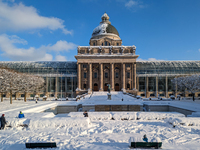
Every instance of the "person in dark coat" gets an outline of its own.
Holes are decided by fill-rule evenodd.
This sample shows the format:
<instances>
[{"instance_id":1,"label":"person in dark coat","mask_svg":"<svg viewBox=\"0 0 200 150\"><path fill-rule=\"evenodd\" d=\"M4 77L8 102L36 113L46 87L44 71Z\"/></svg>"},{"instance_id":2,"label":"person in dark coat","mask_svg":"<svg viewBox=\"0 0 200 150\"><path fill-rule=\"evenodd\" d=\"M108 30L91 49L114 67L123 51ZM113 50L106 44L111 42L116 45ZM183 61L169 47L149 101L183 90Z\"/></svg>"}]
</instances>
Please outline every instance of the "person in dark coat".
<instances>
[{"instance_id":1,"label":"person in dark coat","mask_svg":"<svg viewBox=\"0 0 200 150\"><path fill-rule=\"evenodd\" d=\"M83 114L85 116L83 117L88 117L88 114L86 110Z\"/></svg>"},{"instance_id":2,"label":"person in dark coat","mask_svg":"<svg viewBox=\"0 0 200 150\"><path fill-rule=\"evenodd\" d=\"M19 118L24 118L25 117L23 113L22 112L21 110L19 114L18 117Z\"/></svg>"},{"instance_id":3,"label":"person in dark coat","mask_svg":"<svg viewBox=\"0 0 200 150\"><path fill-rule=\"evenodd\" d=\"M5 128L6 123L5 116L4 118L5 114L2 114L1 121L1 129L0 127L1 130Z\"/></svg>"},{"instance_id":4,"label":"person in dark coat","mask_svg":"<svg viewBox=\"0 0 200 150\"><path fill-rule=\"evenodd\" d=\"M143 137L143 141L148 142L148 137L147 139L146 133Z\"/></svg>"}]
</instances>

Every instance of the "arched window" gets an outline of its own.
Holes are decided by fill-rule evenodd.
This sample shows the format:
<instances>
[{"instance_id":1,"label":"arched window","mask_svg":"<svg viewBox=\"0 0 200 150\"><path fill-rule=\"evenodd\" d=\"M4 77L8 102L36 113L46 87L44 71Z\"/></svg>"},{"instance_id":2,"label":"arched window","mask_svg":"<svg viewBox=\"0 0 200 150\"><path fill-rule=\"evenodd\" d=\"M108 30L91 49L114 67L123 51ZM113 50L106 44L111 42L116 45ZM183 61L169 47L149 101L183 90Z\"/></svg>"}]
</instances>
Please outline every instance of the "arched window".
<instances>
[{"instance_id":1,"label":"arched window","mask_svg":"<svg viewBox=\"0 0 200 150\"><path fill-rule=\"evenodd\" d=\"M103 47L103 42L102 45Z\"/></svg>"},{"instance_id":2,"label":"arched window","mask_svg":"<svg viewBox=\"0 0 200 150\"><path fill-rule=\"evenodd\" d=\"M95 46L95 42L94 41L93 46Z\"/></svg>"},{"instance_id":3,"label":"arched window","mask_svg":"<svg viewBox=\"0 0 200 150\"><path fill-rule=\"evenodd\" d=\"M97 82L96 84L95 82L94 86L98 86Z\"/></svg>"},{"instance_id":4,"label":"arched window","mask_svg":"<svg viewBox=\"0 0 200 150\"><path fill-rule=\"evenodd\" d=\"M117 46L119 46L119 43L117 43Z\"/></svg>"},{"instance_id":5,"label":"arched window","mask_svg":"<svg viewBox=\"0 0 200 150\"><path fill-rule=\"evenodd\" d=\"M130 88L130 84L128 82L127 87L129 90Z\"/></svg>"}]
</instances>

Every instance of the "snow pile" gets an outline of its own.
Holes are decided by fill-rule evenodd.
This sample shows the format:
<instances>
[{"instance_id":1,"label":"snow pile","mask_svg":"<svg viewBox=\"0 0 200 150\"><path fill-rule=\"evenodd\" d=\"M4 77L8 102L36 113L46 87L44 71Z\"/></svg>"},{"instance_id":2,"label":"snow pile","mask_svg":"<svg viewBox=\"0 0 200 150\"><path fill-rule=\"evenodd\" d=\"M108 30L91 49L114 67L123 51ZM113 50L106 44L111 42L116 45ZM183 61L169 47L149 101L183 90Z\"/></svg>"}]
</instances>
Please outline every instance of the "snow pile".
<instances>
[{"instance_id":1,"label":"snow pile","mask_svg":"<svg viewBox=\"0 0 200 150\"><path fill-rule=\"evenodd\" d=\"M136 120L136 112L112 112L112 115L114 116L112 116L114 120Z\"/></svg>"},{"instance_id":2,"label":"snow pile","mask_svg":"<svg viewBox=\"0 0 200 150\"><path fill-rule=\"evenodd\" d=\"M34 120L30 120L29 127L30 129L45 128L53 128L72 127L78 126L79 127L88 127L91 123L89 118L72 118L56 117L58 118L53 118L49 119L48 117L48 119L46 118Z\"/></svg>"},{"instance_id":3,"label":"snow pile","mask_svg":"<svg viewBox=\"0 0 200 150\"><path fill-rule=\"evenodd\" d=\"M174 127L178 125L189 126L200 126L200 119L199 118L187 117L189 118L185 117L179 117L175 118L171 117L167 119L166 118L166 122L167 122L173 125Z\"/></svg>"},{"instance_id":4,"label":"snow pile","mask_svg":"<svg viewBox=\"0 0 200 150\"><path fill-rule=\"evenodd\" d=\"M88 112L88 117L92 120L110 120L112 117L112 115L108 112ZM71 112L67 115L70 117L84 117L83 112Z\"/></svg>"},{"instance_id":5,"label":"snow pile","mask_svg":"<svg viewBox=\"0 0 200 150\"><path fill-rule=\"evenodd\" d=\"M22 126L27 125L29 124L30 120L26 118L11 118L7 119L7 125L5 125L13 128Z\"/></svg>"},{"instance_id":6,"label":"snow pile","mask_svg":"<svg viewBox=\"0 0 200 150\"><path fill-rule=\"evenodd\" d=\"M185 115L180 113L174 112L166 112L168 113L164 112L147 112L149 113L145 112L138 112L137 115L137 120L161 120L171 117L185 117Z\"/></svg>"}]
</instances>

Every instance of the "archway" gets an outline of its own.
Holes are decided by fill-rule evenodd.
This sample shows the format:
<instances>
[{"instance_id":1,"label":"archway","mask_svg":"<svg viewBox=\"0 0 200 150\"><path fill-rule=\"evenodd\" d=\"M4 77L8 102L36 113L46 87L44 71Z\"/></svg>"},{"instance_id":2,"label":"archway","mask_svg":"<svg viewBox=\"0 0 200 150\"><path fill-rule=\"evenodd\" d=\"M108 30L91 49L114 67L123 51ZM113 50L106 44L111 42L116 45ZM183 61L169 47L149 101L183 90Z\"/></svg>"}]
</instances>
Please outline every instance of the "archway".
<instances>
[{"instance_id":1,"label":"archway","mask_svg":"<svg viewBox=\"0 0 200 150\"><path fill-rule=\"evenodd\" d=\"M119 84L117 82L115 85L115 91L120 91Z\"/></svg>"},{"instance_id":2,"label":"archway","mask_svg":"<svg viewBox=\"0 0 200 150\"><path fill-rule=\"evenodd\" d=\"M108 83L105 83L104 86L104 91L107 91L108 89L108 85L107 87Z\"/></svg>"},{"instance_id":3,"label":"archway","mask_svg":"<svg viewBox=\"0 0 200 150\"><path fill-rule=\"evenodd\" d=\"M98 91L98 84L96 82L94 85L94 91Z\"/></svg>"}]
</instances>

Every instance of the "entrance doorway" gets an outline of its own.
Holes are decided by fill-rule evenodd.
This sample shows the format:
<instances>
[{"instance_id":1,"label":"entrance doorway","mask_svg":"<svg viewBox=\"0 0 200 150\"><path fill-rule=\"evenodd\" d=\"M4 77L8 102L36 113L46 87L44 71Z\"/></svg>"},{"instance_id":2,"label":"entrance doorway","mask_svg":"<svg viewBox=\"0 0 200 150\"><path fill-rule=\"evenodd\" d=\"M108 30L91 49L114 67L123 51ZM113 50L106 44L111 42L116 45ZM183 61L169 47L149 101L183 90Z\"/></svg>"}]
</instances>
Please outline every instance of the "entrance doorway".
<instances>
[{"instance_id":1,"label":"entrance doorway","mask_svg":"<svg viewBox=\"0 0 200 150\"><path fill-rule=\"evenodd\" d=\"M117 82L115 85L115 91L120 91L119 84Z\"/></svg>"},{"instance_id":2,"label":"entrance doorway","mask_svg":"<svg viewBox=\"0 0 200 150\"><path fill-rule=\"evenodd\" d=\"M105 83L104 87L104 91L107 91L108 89L108 85L107 87L108 83Z\"/></svg>"},{"instance_id":3,"label":"entrance doorway","mask_svg":"<svg viewBox=\"0 0 200 150\"><path fill-rule=\"evenodd\" d=\"M96 82L94 85L94 91L98 91L98 84Z\"/></svg>"}]
</instances>

